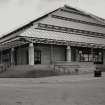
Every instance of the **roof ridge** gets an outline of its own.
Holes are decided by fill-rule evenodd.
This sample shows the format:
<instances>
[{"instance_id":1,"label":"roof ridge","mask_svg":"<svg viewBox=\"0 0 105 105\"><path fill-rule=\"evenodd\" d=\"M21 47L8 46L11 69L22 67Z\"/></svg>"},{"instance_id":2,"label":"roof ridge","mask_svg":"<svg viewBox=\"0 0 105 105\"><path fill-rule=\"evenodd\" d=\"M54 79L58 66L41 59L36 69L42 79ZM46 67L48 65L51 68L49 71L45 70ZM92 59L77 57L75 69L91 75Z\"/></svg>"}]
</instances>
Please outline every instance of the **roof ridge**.
<instances>
[{"instance_id":1,"label":"roof ridge","mask_svg":"<svg viewBox=\"0 0 105 105\"><path fill-rule=\"evenodd\" d=\"M72 9L76 11L86 15L89 16L94 19L100 22L105 24L105 19L101 18L102 17L97 16L92 13L85 11L77 7L70 6L66 5L64 5L65 8Z\"/></svg>"}]
</instances>

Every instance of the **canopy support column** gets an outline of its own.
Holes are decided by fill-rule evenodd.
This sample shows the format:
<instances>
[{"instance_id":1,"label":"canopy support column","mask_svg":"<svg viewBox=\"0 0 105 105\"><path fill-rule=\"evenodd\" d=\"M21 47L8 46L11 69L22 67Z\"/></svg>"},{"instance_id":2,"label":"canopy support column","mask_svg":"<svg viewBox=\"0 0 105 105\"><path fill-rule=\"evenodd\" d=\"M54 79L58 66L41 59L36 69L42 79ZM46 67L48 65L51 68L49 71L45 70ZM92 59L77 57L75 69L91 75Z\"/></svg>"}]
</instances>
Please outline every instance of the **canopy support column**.
<instances>
[{"instance_id":1,"label":"canopy support column","mask_svg":"<svg viewBox=\"0 0 105 105\"><path fill-rule=\"evenodd\" d=\"M67 51L66 56L66 60L69 62L71 62L71 47L69 46L67 46L66 53Z\"/></svg>"},{"instance_id":2,"label":"canopy support column","mask_svg":"<svg viewBox=\"0 0 105 105\"><path fill-rule=\"evenodd\" d=\"M94 61L94 55L93 48L91 48L92 60L93 63Z\"/></svg>"},{"instance_id":3,"label":"canopy support column","mask_svg":"<svg viewBox=\"0 0 105 105\"><path fill-rule=\"evenodd\" d=\"M14 50L16 49L12 48L11 49L11 65L14 65L15 63L14 54Z\"/></svg>"},{"instance_id":4,"label":"canopy support column","mask_svg":"<svg viewBox=\"0 0 105 105\"><path fill-rule=\"evenodd\" d=\"M31 43L29 45L29 49L28 53L30 54L28 54L29 58L29 65L34 65L34 45L35 44Z\"/></svg>"},{"instance_id":5,"label":"canopy support column","mask_svg":"<svg viewBox=\"0 0 105 105\"><path fill-rule=\"evenodd\" d=\"M54 48L52 44L51 43L50 50L50 64L54 63Z\"/></svg>"}]
</instances>

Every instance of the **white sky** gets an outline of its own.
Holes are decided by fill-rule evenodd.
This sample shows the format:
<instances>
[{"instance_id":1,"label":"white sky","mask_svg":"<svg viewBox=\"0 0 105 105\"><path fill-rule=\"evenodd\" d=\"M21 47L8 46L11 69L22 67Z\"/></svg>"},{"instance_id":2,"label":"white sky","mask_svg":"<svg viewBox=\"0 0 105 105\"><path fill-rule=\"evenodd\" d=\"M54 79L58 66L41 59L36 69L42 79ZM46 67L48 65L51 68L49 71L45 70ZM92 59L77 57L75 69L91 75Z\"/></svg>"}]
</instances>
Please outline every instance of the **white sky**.
<instances>
[{"instance_id":1,"label":"white sky","mask_svg":"<svg viewBox=\"0 0 105 105\"><path fill-rule=\"evenodd\" d=\"M65 4L69 5L70 6L77 7L85 11L92 13L105 19L105 12L104 14L105 8L105 0L0 0L0 37L3 33L4 34L15 29L20 26L24 25L26 23L30 22L32 20L36 19L36 17L38 17L50 11L60 7L64 5Z\"/></svg>"}]
</instances>

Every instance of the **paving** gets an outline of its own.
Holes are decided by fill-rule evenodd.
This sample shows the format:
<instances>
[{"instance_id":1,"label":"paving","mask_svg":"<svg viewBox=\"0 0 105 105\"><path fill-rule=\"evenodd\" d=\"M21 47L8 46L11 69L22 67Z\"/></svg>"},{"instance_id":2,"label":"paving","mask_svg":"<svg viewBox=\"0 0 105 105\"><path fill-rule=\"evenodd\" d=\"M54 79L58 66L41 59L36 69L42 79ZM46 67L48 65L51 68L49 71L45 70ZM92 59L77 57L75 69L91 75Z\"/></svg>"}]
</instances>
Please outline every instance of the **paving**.
<instances>
[{"instance_id":1,"label":"paving","mask_svg":"<svg viewBox=\"0 0 105 105\"><path fill-rule=\"evenodd\" d=\"M102 73L102 77L94 77L94 75L93 74L77 75L71 75L59 76L40 78L0 78L0 105L105 105L105 73Z\"/></svg>"}]
</instances>

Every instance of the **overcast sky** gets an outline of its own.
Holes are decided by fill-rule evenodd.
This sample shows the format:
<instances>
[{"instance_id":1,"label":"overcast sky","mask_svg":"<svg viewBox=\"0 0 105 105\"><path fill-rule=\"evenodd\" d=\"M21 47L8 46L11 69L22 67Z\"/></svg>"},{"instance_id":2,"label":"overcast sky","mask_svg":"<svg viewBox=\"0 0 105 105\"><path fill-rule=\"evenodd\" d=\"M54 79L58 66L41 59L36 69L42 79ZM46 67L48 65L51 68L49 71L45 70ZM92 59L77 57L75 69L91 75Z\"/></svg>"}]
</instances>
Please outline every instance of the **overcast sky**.
<instances>
[{"instance_id":1,"label":"overcast sky","mask_svg":"<svg viewBox=\"0 0 105 105\"><path fill-rule=\"evenodd\" d=\"M65 4L66 4L70 6L77 7L85 11L92 13L105 19L105 0L0 0L0 37L3 34L8 33L8 32L13 30L19 27L20 26L21 26L38 17L48 12L64 5Z\"/></svg>"}]
</instances>

